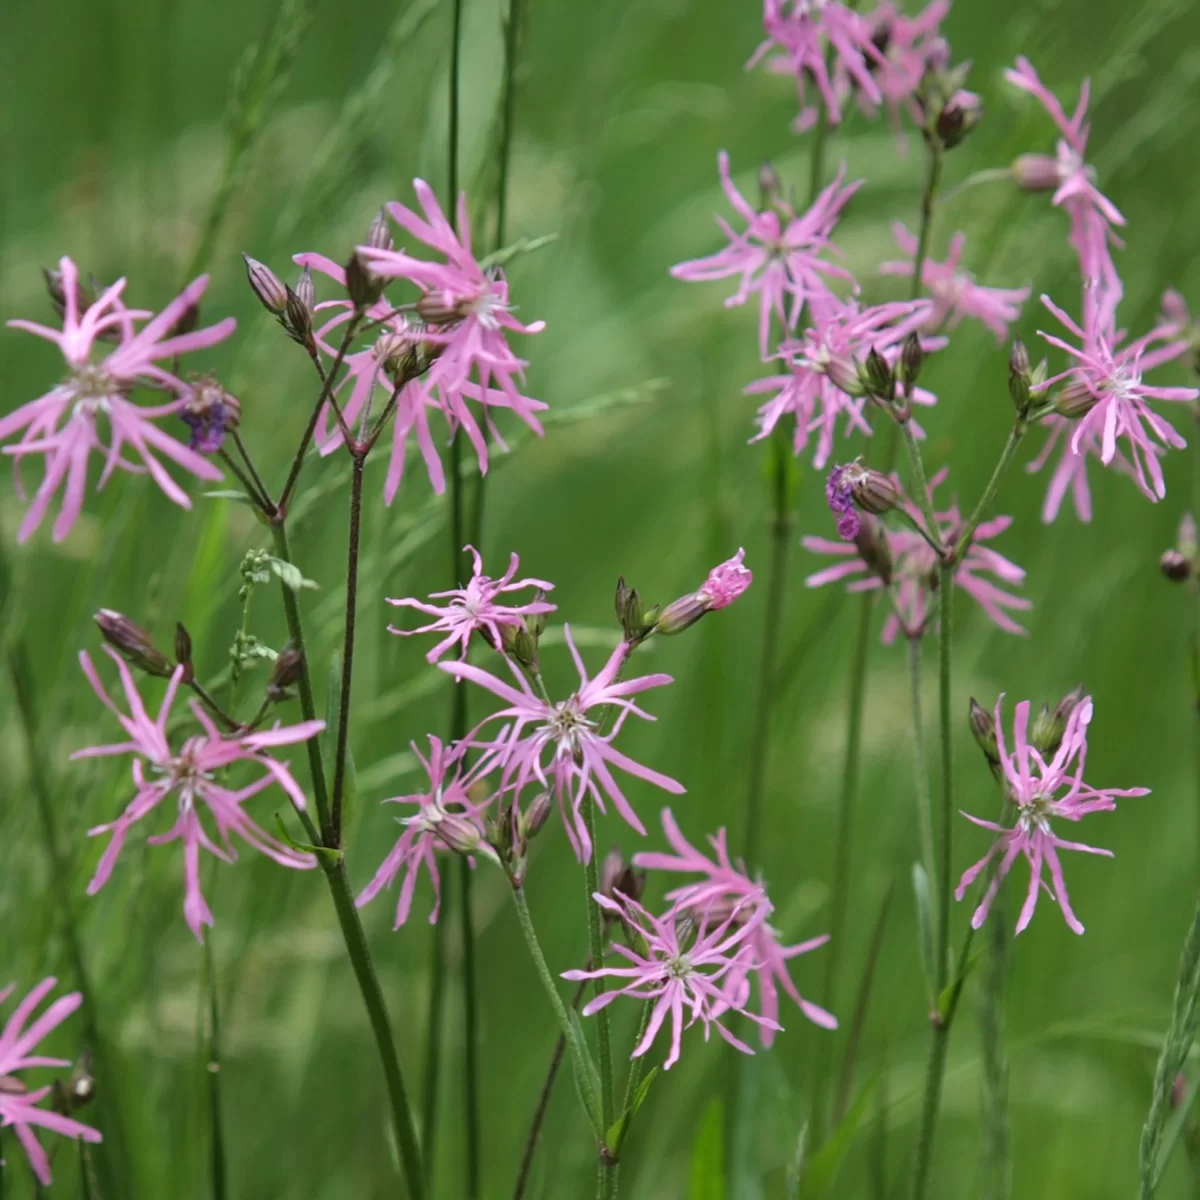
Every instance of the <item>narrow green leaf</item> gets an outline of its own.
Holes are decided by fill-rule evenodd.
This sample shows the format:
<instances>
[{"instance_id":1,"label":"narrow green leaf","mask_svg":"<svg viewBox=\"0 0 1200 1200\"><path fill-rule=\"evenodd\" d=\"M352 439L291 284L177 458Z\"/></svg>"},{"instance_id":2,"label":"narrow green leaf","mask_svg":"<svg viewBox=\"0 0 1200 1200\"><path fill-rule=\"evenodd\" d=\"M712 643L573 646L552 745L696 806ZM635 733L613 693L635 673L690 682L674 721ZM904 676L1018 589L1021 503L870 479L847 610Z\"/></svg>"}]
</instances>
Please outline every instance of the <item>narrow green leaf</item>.
<instances>
[{"instance_id":1,"label":"narrow green leaf","mask_svg":"<svg viewBox=\"0 0 1200 1200\"><path fill-rule=\"evenodd\" d=\"M276 812L275 817L276 829L281 841L296 851L312 854L323 862L333 865L340 861L344 853L340 850L310 844L298 841L291 836L286 827L280 814Z\"/></svg>"},{"instance_id":2,"label":"narrow green leaf","mask_svg":"<svg viewBox=\"0 0 1200 1200\"><path fill-rule=\"evenodd\" d=\"M572 1009L568 1013L571 1029L571 1036L568 1040L568 1048L571 1054L573 1074L578 1095L598 1138L601 1134L600 1082L598 1070L591 1056L578 1013Z\"/></svg>"},{"instance_id":3,"label":"narrow green leaf","mask_svg":"<svg viewBox=\"0 0 1200 1200\"><path fill-rule=\"evenodd\" d=\"M833 1185L841 1165L854 1140L859 1127L878 1086L878 1079L872 1079L861 1091L844 1118L824 1145L810 1160L804 1175L804 1191L808 1196L826 1193Z\"/></svg>"},{"instance_id":4,"label":"narrow green leaf","mask_svg":"<svg viewBox=\"0 0 1200 1200\"><path fill-rule=\"evenodd\" d=\"M223 499L243 504L253 507L257 507L249 495L242 491L234 489L217 489L215 490L206 490L201 493L204 498Z\"/></svg>"},{"instance_id":5,"label":"narrow green leaf","mask_svg":"<svg viewBox=\"0 0 1200 1200\"><path fill-rule=\"evenodd\" d=\"M936 980L933 920L928 880L925 870L920 863L913 863L912 876L921 960L928 998L932 1001Z\"/></svg>"},{"instance_id":6,"label":"narrow green leaf","mask_svg":"<svg viewBox=\"0 0 1200 1200\"><path fill-rule=\"evenodd\" d=\"M631 1100L629 1106L609 1130L605 1142L609 1147L620 1146L624 1139L626 1127L632 1118L642 1106L651 1085L659 1070L657 1066L652 1068L642 1079Z\"/></svg>"},{"instance_id":7,"label":"narrow green leaf","mask_svg":"<svg viewBox=\"0 0 1200 1200\"><path fill-rule=\"evenodd\" d=\"M485 271L493 267L504 267L514 259L542 248L559 240L560 236L557 232L533 238L523 238L486 256L480 263L481 269Z\"/></svg>"},{"instance_id":8,"label":"narrow green leaf","mask_svg":"<svg viewBox=\"0 0 1200 1200\"><path fill-rule=\"evenodd\" d=\"M800 1200L800 1189L805 1175L807 1151L808 1126L806 1122L800 1129L791 1161L789 1165L786 1181L788 1200Z\"/></svg>"},{"instance_id":9,"label":"narrow green leaf","mask_svg":"<svg viewBox=\"0 0 1200 1200\"><path fill-rule=\"evenodd\" d=\"M971 954L960 976L948 984L938 996L936 1006L939 1016L944 1020L948 1017L957 993L965 984L981 960L985 951L983 947Z\"/></svg>"},{"instance_id":10,"label":"narrow green leaf","mask_svg":"<svg viewBox=\"0 0 1200 1200\"><path fill-rule=\"evenodd\" d=\"M726 1200L724 1160L724 1130L723 1107L720 1098L714 1098L709 1104L699 1128L692 1155L688 1196L689 1200Z\"/></svg>"}]
</instances>

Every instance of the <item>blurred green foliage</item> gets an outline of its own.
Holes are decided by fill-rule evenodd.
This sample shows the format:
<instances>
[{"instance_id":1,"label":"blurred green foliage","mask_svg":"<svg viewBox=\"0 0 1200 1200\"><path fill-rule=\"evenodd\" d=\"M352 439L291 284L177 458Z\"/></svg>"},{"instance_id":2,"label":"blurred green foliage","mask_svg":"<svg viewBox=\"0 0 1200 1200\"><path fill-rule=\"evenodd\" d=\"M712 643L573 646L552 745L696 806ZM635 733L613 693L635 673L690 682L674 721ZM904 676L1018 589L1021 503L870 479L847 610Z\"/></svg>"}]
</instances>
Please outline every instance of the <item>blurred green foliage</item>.
<instances>
[{"instance_id":1,"label":"blurred green foliage","mask_svg":"<svg viewBox=\"0 0 1200 1200\"><path fill-rule=\"evenodd\" d=\"M610 392L635 401L584 421L560 421L494 468L482 541L492 564L516 549L527 572L556 580L560 617L593 629L584 656L598 664L617 635L610 598L621 573L650 601L673 599L743 543L761 582L736 607L653 649L653 665L677 679L650 702L657 724L627 730L625 749L689 785L674 810L688 836L741 822L768 542L761 447L747 445L754 405L740 389L759 374L752 309L724 309L725 288L674 283L667 267L718 245L715 152L726 147L747 190L764 156L802 191L810 142L788 132L795 99L788 81L741 69L759 40L759 4L692 0L530 1L512 174L511 235L560 237L510 268L522 319L547 318L547 332L526 342L530 392L565 415ZM1136 1186L1137 1142L1200 861L1186 600L1155 569L1189 495L1189 455L1169 455L1167 501L1151 506L1123 478L1094 471L1095 523L1039 523L1045 478L1012 473L999 503L1016 521L997 547L1029 570L1030 637L1003 636L963 602L956 649L957 792L964 809L986 810L993 787L965 728L967 696L1052 699L1082 680L1097 700L1088 774L1096 783L1154 789L1091 829L1117 858L1071 862L1072 898L1089 934L1073 938L1049 904L1012 949L1008 1021L1015 1197L1128 1197ZM2 636L24 639L34 668L45 755L69 870L56 876L43 850L13 696L0 692L0 981L72 980L55 892L74 912L116 1067L97 1089L119 1105L130 1157L127 1196L190 1198L210 1195L202 1027L203 956L182 921L179 855L133 843L99 897L83 895L100 848L84 834L126 800L128 777L114 767L68 763L69 752L114 733L75 665L98 606L123 610L168 641L177 618L190 628L202 674L220 673L237 624L238 561L265 536L246 509L203 499L187 514L132 477L112 481L64 544L13 545L20 508L7 481L0 488L0 534L14 571ZM231 131L223 119L239 65L277 17L273 0L47 1L6 7L0 110L0 314L46 318L40 270L66 252L102 280L127 274L135 302L161 305L180 283L220 180ZM244 249L284 271L291 253L312 248L342 259L385 199L410 200L414 174L444 188L449 3L409 0L409 22L389 36L406 5L317 1L292 71L247 159L213 250L205 316L237 314L240 334L209 358L243 403L245 439L278 487L315 395L304 361L249 295L238 255ZM222 1073L232 1196L363 1200L397 1194L381 1076L323 883L246 854L211 887L226 1051ZM960 0L944 29L988 106L984 125L948 161L948 183L1054 142L1045 114L1002 82L1001 69L1025 52L1068 104L1085 74L1094 80L1091 162L1128 220L1122 323L1144 331L1167 283L1200 302L1200 229L1196 217L1200 10L1188 0L1022 0L1004 7ZM873 651L843 987L834 1007L848 1014L882 895L899 881L857 1078L888 1138L882 1177L902 1194L927 1032L908 871L917 852L903 648ZM387 636L385 598L448 587L444 508L414 467L391 510L370 467L353 748L359 776L349 871L361 887L395 836L390 813L373 803L406 787L409 741L446 730L450 690L412 643ZM855 605L802 587L812 564L797 547L787 607L762 865L789 940L824 929ZM679 1067L658 1079L626 1145L625 1195L656 1200L696 1196L694 1162L722 1161L710 1138L719 1096L739 1077L752 1099L739 1153L753 1173L731 1195L781 1197L805 1111L817 1032L789 1007L776 1049L749 1062L693 1033ZM480 870L475 891L482 982L486 1196L507 1196L555 1032L496 871ZM1079 286L1061 212L994 184L953 199L934 231L937 257L956 228L968 233L966 262L984 283L1033 285L1077 312ZM1010 422L1005 347L967 325L921 379L941 397L928 421L930 462L953 464L952 487L968 505L980 492ZM832 138L831 155L868 180L837 237L869 300L897 294L872 268L892 251L889 222L916 223L920 148L852 115ZM348 466L334 457L308 466L294 540L299 565L323 590L304 594L315 678L322 679L340 637ZM502 62L499 0L467 0L464 53L464 172L485 243ZM407 928L393 934L387 897L364 913L411 1085L420 1079L430 938L424 889ZM971 995L954 1037L934 1176L938 1198L976 1195L979 1178L979 1045ZM577 966L586 951L581 878L557 827L537 845L528 890L552 966ZM594 1169L583 1120L564 1078L535 1167L535 1196L586 1196ZM437 1196L461 1196L460 993L451 982ZM0 340L5 411L45 390L60 369L51 346L8 332ZM835 1183L836 1196L879 1196L865 1132ZM820 477L803 471L799 530L829 533ZM251 631L275 647L285 639L276 595L255 595ZM58 1146L54 1197L80 1190L70 1146ZM1195 1194L1187 1156L1177 1156L1161 1195ZM819 953L796 963L799 987L816 994L824 970ZM960 823L957 868L983 853L983 835ZM1033 299L1016 330L1032 348L1044 313ZM564 686L572 673L564 651L547 649L547 673ZM630 793L651 828L662 797L635 786ZM637 835L609 819L602 836L632 849ZM616 1006L615 1031L626 1046L637 1013ZM78 1021L54 1040L74 1054ZM5 1194L30 1194L20 1167Z\"/></svg>"}]
</instances>

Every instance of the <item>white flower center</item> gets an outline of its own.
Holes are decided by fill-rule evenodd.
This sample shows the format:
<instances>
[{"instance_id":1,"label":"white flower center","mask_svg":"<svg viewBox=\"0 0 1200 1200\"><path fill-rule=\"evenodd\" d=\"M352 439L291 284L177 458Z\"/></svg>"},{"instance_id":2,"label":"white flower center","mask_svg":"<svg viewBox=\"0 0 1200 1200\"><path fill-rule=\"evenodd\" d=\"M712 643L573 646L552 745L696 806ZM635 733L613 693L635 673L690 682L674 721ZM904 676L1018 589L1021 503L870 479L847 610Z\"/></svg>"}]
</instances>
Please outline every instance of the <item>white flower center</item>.
<instances>
[{"instance_id":1,"label":"white flower center","mask_svg":"<svg viewBox=\"0 0 1200 1200\"><path fill-rule=\"evenodd\" d=\"M1023 833L1030 836L1035 833L1050 834L1050 807L1053 801L1051 795L1035 794L1028 803L1019 806L1018 824Z\"/></svg>"},{"instance_id":2,"label":"white flower center","mask_svg":"<svg viewBox=\"0 0 1200 1200\"><path fill-rule=\"evenodd\" d=\"M557 742L556 757L573 759L578 763L581 759L581 747L583 736L595 728L595 723L587 719L578 709L577 696L573 696L555 706L554 712L543 728L551 733Z\"/></svg>"},{"instance_id":3,"label":"white flower center","mask_svg":"<svg viewBox=\"0 0 1200 1200\"><path fill-rule=\"evenodd\" d=\"M1135 369L1118 368L1113 374L1108 384L1107 390L1116 398L1123 401L1131 401L1138 398L1142 380L1141 372Z\"/></svg>"},{"instance_id":4,"label":"white flower center","mask_svg":"<svg viewBox=\"0 0 1200 1200\"><path fill-rule=\"evenodd\" d=\"M463 306L464 310L473 315L483 328L494 331L501 328L496 314L509 311L509 306L498 289L490 285L473 300L465 302Z\"/></svg>"}]
</instances>

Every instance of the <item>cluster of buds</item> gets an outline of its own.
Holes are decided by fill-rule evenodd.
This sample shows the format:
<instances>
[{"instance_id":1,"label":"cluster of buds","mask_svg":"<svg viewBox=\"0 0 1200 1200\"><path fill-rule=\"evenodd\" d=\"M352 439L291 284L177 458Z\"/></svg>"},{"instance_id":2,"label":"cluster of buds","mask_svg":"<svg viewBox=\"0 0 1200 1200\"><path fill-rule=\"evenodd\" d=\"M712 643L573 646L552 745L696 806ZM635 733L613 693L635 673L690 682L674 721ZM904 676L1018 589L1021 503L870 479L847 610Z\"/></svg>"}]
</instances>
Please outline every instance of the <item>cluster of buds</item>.
<instances>
[{"instance_id":1,"label":"cluster of buds","mask_svg":"<svg viewBox=\"0 0 1200 1200\"><path fill-rule=\"evenodd\" d=\"M1084 697L1084 687L1077 686L1062 697L1053 708L1044 703L1030 728L1029 743L1047 760L1051 759L1059 749L1072 713ZM969 704L969 723L972 734L994 776L1001 779L1001 769L994 715L971 698Z\"/></svg>"},{"instance_id":2,"label":"cluster of buds","mask_svg":"<svg viewBox=\"0 0 1200 1200\"><path fill-rule=\"evenodd\" d=\"M645 890L648 874L643 870L637 869L625 859L620 849L614 848L608 852L601 866L599 877L599 893L610 900L618 901L621 895L635 902L639 902ZM605 907L602 911L602 919L606 930L621 919L619 914ZM631 932L628 926L622 922L627 938Z\"/></svg>"},{"instance_id":3,"label":"cluster of buds","mask_svg":"<svg viewBox=\"0 0 1200 1200\"><path fill-rule=\"evenodd\" d=\"M617 582L614 603L615 612L623 631L626 642L631 646L636 646L657 631L662 606L654 606L646 611L640 595L636 589L628 586L622 575Z\"/></svg>"},{"instance_id":4,"label":"cluster of buds","mask_svg":"<svg viewBox=\"0 0 1200 1200\"><path fill-rule=\"evenodd\" d=\"M1197 561L1197 529L1195 520L1190 513L1185 513L1180 522L1175 547L1165 551L1160 560L1160 567L1165 577L1173 582L1186 582L1196 577Z\"/></svg>"},{"instance_id":5,"label":"cluster of buds","mask_svg":"<svg viewBox=\"0 0 1200 1200\"><path fill-rule=\"evenodd\" d=\"M899 493L892 479L880 472L866 466L859 460L835 467L830 473L826 483L827 503L837 517L837 530L843 540L858 542L864 524L859 513L880 516L894 509L899 501ZM882 542L886 551L886 539L881 529L876 529L872 536ZM864 559L870 563L871 559L864 554Z\"/></svg>"},{"instance_id":6,"label":"cluster of buds","mask_svg":"<svg viewBox=\"0 0 1200 1200\"><path fill-rule=\"evenodd\" d=\"M213 454L220 450L225 434L235 431L240 423L241 405L237 398L227 391L213 376L193 379L185 396L185 402L178 414L192 431L188 444L189 448L202 454Z\"/></svg>"},{"instance_id":7,"label":"cluster of buds","mask_svg":"<svg viewBox=\"0 0 1200 1200\"><path fill-rule=\"evenodd\" d=\"M983 115L983 105L980 96L964 88L971 65L969 61L949 67L947 53L931 56L930 65L922 82L919 99L924 115L922 131L927 140L942 150L954 149L979 125Z\"/></svg>"},{"instance_id":8,"label":"cluster of buds","mask_svg":"<svg viewBox=\"0 0 1200 1200\"><path fill-rule=\"evenodd\" d=\"M523 884L526 872L529 844L545 826L553 807L552 793L547 790L538 793L523 810L515 797L509 799L500 809L498 814L488 818L485 827L485 836L489 848L504 868L515 888ZM459 853L477 853L476 847ZM477 787L484 787L481 780Z\"/></svg>"},{"instance_id":9,"label":"cluster of buds","mask_svg":"<svg viewBox=\"0 0 1200 1200\"><path fill-rule=\"evenodd\" d=\"M546 612L522 613L515 622L499 624L502 652L528 671L537 672L539 668L539 653L540 639L546 627ZM535 592L532 603L536 605L544 604L547 598L547 592L539 587ZM481 628L478 635L494 649L490 639Z\"/></svg>"},{"instance_id":10,"label":"cluster of buds","mask_svg":"<svg viewBox=\"0 0 1200 1200\"><path fill-rule=\"evenodd\" d=\"M294 288L287 285L265 264L243 253L249 283L253 292L265 309L277 318L281 326L290 338L314 356L317 352L312 330L312 317L315 307L315 286L311 273L306 266L301 272Z\"/></svg>"},{"instance_id":11,"label":"cluster of buds","mask_svg":"<svg viewBox=\"0 0 1200 1200\"><path fill-rule=\"evenodd\" d=\"M901 422L909 420L911 415L909 401L925 362L926 352L917 333L912 331L904 340L899 358L894 366L875 346L871 348L864 361L853 366L847 365L847 372L852 372L852 377L840 382L830 374L836 385L851 396L867 395ZM897 383L901 385L897 396Z\"/></svg>"}]
</instances>

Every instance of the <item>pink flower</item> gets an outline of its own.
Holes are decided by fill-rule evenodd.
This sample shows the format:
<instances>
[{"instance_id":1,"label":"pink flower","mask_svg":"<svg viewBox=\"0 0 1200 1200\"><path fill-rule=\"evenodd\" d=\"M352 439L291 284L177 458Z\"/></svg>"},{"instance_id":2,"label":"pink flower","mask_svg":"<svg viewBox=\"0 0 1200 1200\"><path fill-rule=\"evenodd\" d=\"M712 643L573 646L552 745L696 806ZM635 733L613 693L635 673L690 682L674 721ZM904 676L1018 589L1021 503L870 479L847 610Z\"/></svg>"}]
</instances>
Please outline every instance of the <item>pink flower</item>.
<instances>
[{"instance_id":1,"label":"pink flower","mask_svg":"<svg viewBox=\"0 0 1200 1200\"><path fill-rule=\"evenodd\" d=\"M882 641L890 645L899 633L914 637L924 630L932 614L932 580L936 574L937 559L930 545L914 529L883 530L891 565L889 581L893 588L894 609L884 624ZM1014 621L1005 610L1027 611L1032 605L1028 599L1010 594L983 576L990 575L1007 585L1020 585L1025 577L1025 571L983 543L1008 530L1013 518L1005 516L981 522L955 576L956 585L975 600L994 623L1007 632L1024 633L1025 629ZM807 577L806 586L817 587L838 580L857 576L846 590L858 593L883 587L885 583L863 557L859 544L806 536L801 543L809 551L846 558L843 562ZM952 542L964 522L956 504L936 515L943 543ZM923 520L916 504L902 496L902 505L915 520ZM946 479L948 472L945 468L931 479L931 492ZM899 491L899 477L893 477Z\"/></svg>"},{"instance_id":2,"label":"pink flower","mask_svg":"<svg viewBox=\"0 0 1200 1200\"><path fill-rule=\"evenodd\" d=\"M412 749L424 768L429 781L429 787L421 792L391 798L384 802L417 805L414 815L396 819L405 829L372 879L356 900L357 908L366 905L385 887L390 887L402 869L405 873L396 908L394 930L407 921L421 865L425 866L434 887L434 904L429 917L430 924L436 923L439 914L441 894L436 852L449 849L461 853L481 852L495 857L484 841L484 829L480 814L487 805L472 805L468 795L470 780L462 775L462 751L457 746L447 749L437 737L429 734L430 754L427 760L413 742Z\"/></svg>"},{"instance_id":3,"label":"pink flower","mask_svg":"<svg viewBox=\"0 0 1200 1200\"><path fill-rule=\"evenodd\" d=\"M861 181L843 186L845 171L844 163L831 184L823 190L805 214L797 215L789 208L755 210L735 187L730 176L728 154L722 150L717 159L723 189L732 208L746 222L746 229L739 234L720 216L715 218L730 245L713 255L672 266L671 275L687 281L705 281L741 276L739 289L725 301L726 306L742 305L754 293L759 294L759 352L765 359L770 341L770 324L772 313L790 329L794 328L805 303L830 294L826 277L835 277L854 283L850 272L819 257L826 249L838 252L829 240L846 203L861 185ZM785 310L785 297L790 297L790 304Z\"/></svg>"},{"instance_id":4,"label":"pink flower","mask_svg":"<svg viewBox=\"0 0 1200 1200\"><path fill-rule=\"evenodd\" d=\"M813 324L796 339L782 343L777 357L790 368L787 374L776 372L745 387L746 394L770 396L759 408L756 421L760 431L750 440L757 441L769 436L782 418L790 412L795 418L793 448L797 456L805 450L810 434L818 434L812 465L821 470L831 456L838 419L845 417L844 437L857 430L869 436L872 431L863 414L865 398L858 365L874 348L893 366L908 334L927 325L932 304L930 300L883 304L862 309L854 301L844 305L814 305L812 311ZM927 406L936 403L936 396L922 388L913 389L912 402ZM930 351L945 344L943 339L923 339L922 346Z\"/></svg>"},{"instance_id":5,"label":"pink flower","mask_svg":"<svg viewBox=\"0 0 1200 1200\"><path fill-rule=\"evenodd\" d=\"M1016 87L1033 95L1043 106L1062 133L1054 160L1042 155L1024 155L1013 166L1019 183L1032 188L1055 186L1052 203L1065 209L1071 221L1070 242L1077 252L1085 280L1095 280L1114 310L1121 295L1121 283L1109 251L1110 241L1120 244L1110 227L1125 225L1124 217L1094 184L1095 173L1085 160L1090 125L1085 121L1090 93L1090 81L1084 80L1075 113L1068 119L1058 99L1045 86L1028 60L1022 56L1016 60L1016 67L1005 72L1006 79Z\"/></svg>"},{"instance_id":6,"label":"pink flower","mask_svg":"<svg viewBox=\"0 0 1200 1200\"><path fill-rule=\"evenodd\" d=\"M129 401L128 395L136 384L187 393L186 386L157 362L216 344L231 335L237 324L231 317L209 328L171 337L171 330L186 312L194 307L207 286L207 276L196 279L156 317L145 311L127 309L121 301L125 279L113 284L80 316L79 309L78 271L71 258L60 259L64 308L62 331L29 321L11 320L8 324L57 344L66 362L69 376L46 393L0 419L0 443L23 431L20 441L3 449L16 459L18 494L23 495L19 474L20 459L37 454L44 456L45 474L19 530L18 540L24 542L40 524L56 492L65 483L65 491L53 529L54 541L64 540L82 510L89 454L96 449L107 456L97 487L102 487L117 467L137 474L147 470L166 496L188 509L191 501L155 456L160 453L201 479L216 481L223 476L209 461L162 431L155 423L158 418L179 413L190 397L186 395L159 406L140 406ZM89 361L98 338L115 333L120 337L117 346L99 363ZM132 447L143 465L127 461L120 452L125 445ZM108 424L109 444L105 445L97 425L102 416ZM136 333L135 321L153 317Z\"/></svg>"},{"instance_id":7,"label":"pink flower","mask_svg":"<svg viewBox=\"0 0 1200 1200\"><path fill-rule=\"evenodd\" d=\"M266 749L308 740L326 727L324 721L309 721L255 733L222 735L198 702L191 701L192 713L205 732L187 739L177 753L171 750L167 736L167 722L183 672L182 666L171 676L157 718L150 719L127 664L107 645L103 650L116 662L130 712L125 714L110 700L86 650L79 654L82 669L100 700L114 714L130 739L126 742L80 749L71 758L133 754L132 775L137 792L117 820L91 828L88 836L111 835L87 891L92 896L108 881L131 828L172 795L177 799L177 820L167 832L147 838L154 845L178 841L183 843L185 882L184 918L198 940L203 940L203 925L213 926L213 918L200 888L199 855L201 848L228 863L237 858L229 836L235 833L251 846L288 868L307 869L317 866L314 856L294 850L265 832L242 809L243 802L278 782L298 810L306 808L305 796L285 765L266 755ZM234 791L215 782L216 773L239 760L261 767L266 774L244 788ZM218 840L209 835L200 819L201 804L209 809Z\"/></svg>"},{"instance_id":8,"label":"pink flower","mask_svg":"<svg viewBox=\"0 0 1200 1200\"><path fill-rule=\"evenodd\" d=\"M1149 788L1095 790L1082 781L1087 745L1087 729L1094 711L1091 697L1084 697L1071 712L1061 744L1049 763L1026 739L1030 707L1028 700L1016 705L1014 724L1015 748L1009 755L1002 730L1002 694L994 710L996 736L1005 793L1017 808L1016 823L1010 828L963 813L972 823L1001 835L983 859L964 872L955 895L961 901L966 889L998 855L1002 856L984 897L972 917L972 927L980 928L1003 880L1021 853L1030 863L1030 884L1015 930L1019 934L1031 920L1040 889L1045 886L1060 907L1068 926L1079 935L1085 930L1071 909L1057 850L1066 849L1111 857L1113 852L1061 839L1052 832L1051 817L1076 822L1092 812L1115 810L1117 797L1149 795ZM1049 869L1052 888L1042 878L1043 863Z\"/></svg>"},{"instance_id":9,"label":"pink flower","mask_svg":"<svg viewBox=\"0 0 1200 1200\"><path fill-rule=\"evenodd\" d=\"M506 574L496 580L482 574L482 560L473 546L465 546L474 559L473 575L465 588L431 594L430 599L450 599L448 606L440 607L411 598L387 599L388 604L413 608L438 618L435 622L415 630L404 630L389 625L389 632L403 636L415 633L444 632L448 635L427 653L427 660L433 664L457 642L461 657L466 657L471 635L478 630L498 652L503 653L501 627L519 627L524 616L555 612L556 606L536 598L521 605L508 605L498 602L501 595L533 587L545 592L553 590L554 584L538 579L513 580L519 565L519 557L513 553Z\"/></svg>"},{"instance_id":10,"label":"pink flower","mask_svg":"<svg viewBox=\"0 0 1200 1200\"><path fill-rule=\"evenodd\" d=\"M979 286L971 273L959 268L966 237L961 231L952 237L947 261L939 263L927 258L922 268L922 281L934 304L926 323L928 329L955 328L965 316L979 319L1001 342L1007 337L1009 323L1018 319L1021 305L1030 295L1030 287L1012 290ZM902 251L913 261L893 261L880 264L881 274L912 277L918 241L901 222L893 224L893 234Z\"/></svg>"},{"instance_id":11,"label":"pink flower","mask_svg":"<svg viewBox=\"0 0 1200 1200\"><path fill-rule=\"evenodd\" d=\"M644 1035L630 1057L639 1057L648 1051L669 1015L671 1019L671 1046L662 1068L669 1070L679 1059L685 1008L689 1027L699 1020L704 1025L706 1041L713 1025L728 1044L749 1055L753 1050L725 1028L719 1019L732 1009L765 1028L780 1029L776 1022L746 1011L747 994L733 995L755 961L749 940L768 912L751 897L744 899L721 919L706 920L676 906L661 917L652 916L641 904L619 892L617 902L595 892L596 902L624 922L643 941L637 950L615 942L612 950L631 965L605 967L594 971L574 970L562 973L568 981L607 978L625 981L622 986L597 996L582 1009L583 1016L590 1016L622 995L654 1002Z\"/></svg>"},{"instance_id":12,"label":"pink flower","mask_svg":"<svg viewBox=\"0 0 1200 1200\"><path fill-rule=\"evenodd\" d=\"M838 94L826 57L832 60L837 75L853 84L869 104L879 105L883 98L872 72L872 67L886 62L872 39L872 27L864 17L834 0L764 0L764 26L767 36L747 65L750 69L766 58L769 71L794 74L801 108L795 127L800 133L813 126L818 111L807 103L806 85L813 82L824 104L828 120L835 125L841 118Z\"/></svg>"},{"instance_id":13,"label":"pink flower","mask_svg":"<svg viewBox=\"0 0 1200 1200\"><path fill-rule=\"evenodd\" d=\"M824 945L830 939L826 934L793 946L782 946L779 933L766 922L773 909L761 884L750 881L740 860L735 864L730 860L724 828L709 838L717 862L708 859L685 840L669 809L662 810L663 830L675 854L642 851L634 856L634 865L645 869L701 874L704 879L676 888L666 896L680 908L711 915L736 910L747 902L764 911L763 920L756 924L748 942L753 956L736 972L747 985L749 970L755 973L759 986L762 1045L770 1047L774 1039L779 1009L777 985L782 987L810 1021L830 1030L838 1027L836 1017L801 997L788 973L787 961ZM756 910L742 907L746 917Z\"/></svg>"},{"instance_id":14,"label":"pink flower","mask_svg":"<svg viewBox=\"0 0 1200 1200\"><path fill-rule=\"evenodd\" d=\"M71 1118L37 1106L52 1091L50 1086L29 1090L25 1082L16 1077L18 1072L39 1067L69 1067L70 1061L29 1054L36 1045L80 1006L83 997L77 992L62 996L47 1008L32 1024L28 1024L36 1009L57 984L56 978L48 977L31 990L16 1008L0 1033L0 1129L12 1127L28 1157L32 1170L43 1187L50 1187L52 1180L49 1160L30 1126L39 1126L68 1137L98 1144L103 1138L98 1131ZM14 984L0 990L0 1005L13 993Z\"/></svg>"},{"instance_id":15,"label":"pink flower","mask_svg":"<svg viewBox=\"0 0 1200 1200\"><path fill-rule=\"evenodd\" d=\"M744 548L740 548L735 556L713 568L703 585L695 592L682 596L665 607L653 627L655 632L666 635L676 634L688 628L708 612L728 607L748 589L754 579L750 569L744 566Z\"/></svg>"},{"instance_id":16,"label":"pink flower","mask_svg":"<svg viewBox=\"0 0 1200 1200\"><path fill-rule=\"evenodd\" d=\"M676 795L686 790L678 782L636 762L615 749L612 744L629 715L654 720L628 697L673 681L670 676L655 673L630 680L618 679L631 649L626 641L619 644L600 673L590 680L567 626L566 639L581 681L578 690L558 704L532 690L528 680L509 663L519 690L465 662L440 662L437 667L458 679L468 679L498 696L507 705L483 721L512 720L512 725L502 728L495 742L478 741L478 729L466 740L487 752L486 763L501 768L500 790L519 792L532 780L547 788L552 780L570 843L580 861L589 861L593 849L580 809L584 796L591 795L602 813L606 796L626 822L643 835L646 831L613 777L613 766ZM619 712L611 730L604 735L597 731L611 705ZM565 803L570 798L572 817L567 819Z\"/></svg>"},{"instance_id":17,"label":"pink flower","mask_svg":"<svg viewBox=\"0 0 1200 1200\"><path fill-rule=\"evenodd\" d=\"M1190 402L1200 395L1196 388L1147 386L1143 381L1144 373L1187 352L1188 342L1178 339L1174 325L1164 324L1122 348L1124 333L1115 329L1115 315L1095 289L1084 289L1085 328L1081 328L1044 294L1041 302L1082 342L1080 349L1039 330L1040 337L1078 359L1077 364L1041 385L1042 392L1062 381L1068 380L1060 406L1068 396L1072 408L1080 414L1069 447L1077 454L1087 438L1100 438L1100 459L1106 466L1115 459L1117 438L1126 438L1135 476L1144 493L1161 499L1166 493L1159 455L1167 447L1184 448L1186 441L1149 407L1148 400Z\"/></svg>"},{"instance_id":18,"label":"pink flower","mask_svg":"<svg viewBox=\"0 0 1200 1200\"><path fill-rule=\"evenodd\" d=\"M862 470L858 463L836 467L829 475L826 481L826 497L828 506L837 518L837 530L839 537L848 542L852 542L860 535L861 523L854 501L853 493L848 477L856 474Z\"/></svg>"}]
</instances>

